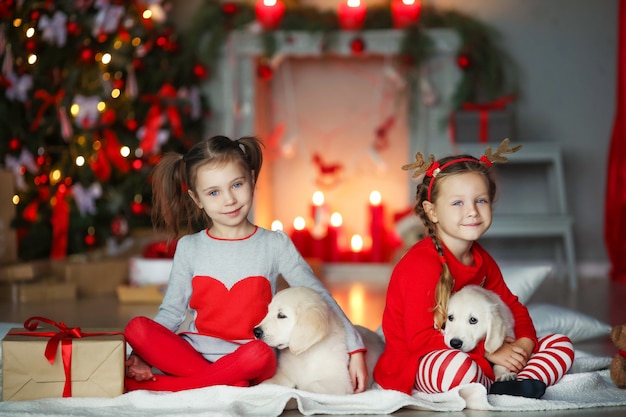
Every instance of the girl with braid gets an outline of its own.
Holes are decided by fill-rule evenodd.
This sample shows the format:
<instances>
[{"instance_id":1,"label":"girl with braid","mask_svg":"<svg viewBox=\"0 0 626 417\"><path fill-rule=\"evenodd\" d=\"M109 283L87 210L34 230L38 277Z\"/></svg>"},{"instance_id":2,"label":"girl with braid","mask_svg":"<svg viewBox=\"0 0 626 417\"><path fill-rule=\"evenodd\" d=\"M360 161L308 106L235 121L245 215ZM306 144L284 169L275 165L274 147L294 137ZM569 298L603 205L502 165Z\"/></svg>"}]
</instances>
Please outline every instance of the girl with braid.
<instances>
[{"instance_id":1,"label":"girl with braid","mask_svg":"<svg viewBox=\"0 0 626 417\"><path fill-rule=\"evenodd\" d=\"M417 169L413 177L425 174L423 180L417 187L415 210L427 228L429 235L410 248L394 268L388 287L382 327L386 340L386 347L374 370L374 379L384 388L397 390L410 394L414 389L426 393L445 392L462 384L481 383L493 394L504 394L536 398L542 397L547 386L555 385L573 364L574 352L571 341L564 335L549 335L538 340L528 311L509 290L495 261L477 242L492 224L492 209L496 188L490 168L494 162L507 162L503 154L516 152L521 147L509 148L506 139L494 153L490 147L480 159L467 155L452 156L435 161L433 155L425 162L421 153L416 154L416 163L403 166L405 170ZM491 354L485 352L484 343L479 344L472 352L465 352L448 348L441 332L447 318L446 307L450 295L465 286L474 284L496 292L510 308L515 318L515 339L507 339L502 347ZM498 364L517 374L517 380L494 382L493 364Z\"/></svg>"},{"instance_id":2,"label":"girl with braid","mask_svg":"<svg viewBox=\"0 0 626 417\"><path fill-rule=\"evenodd\" d=\"M363 392L367 383L367 374L364 358L364 344L359 334L298 252L287 235L281 231L269 231L250 223L248 216L253 203L254 189L262 164L261 143L255 138L249 136L235 141L220 135L197 143L184 155L173 153L165 155L155 168L153 176L153 219L156 226L163 226L173 239L185 233L178 241L166 293L154 320L146 317L134 317L125 328L124 335L134 351L127 360L126 390L177 391L215 385L247 386L259 383L273 376L276 369L276 354L265 342L254 339L253 328L264 319L280 273L291 286L307 286L318 292L341 317L347 334L346 342L350 352L349 370L355 392ZM188 315L192 317L187 331L176 334ZM204 223L205 229L192 233L193 224ZM153 372L153 367L162 372Z\"/></svg>"}]
</instances>

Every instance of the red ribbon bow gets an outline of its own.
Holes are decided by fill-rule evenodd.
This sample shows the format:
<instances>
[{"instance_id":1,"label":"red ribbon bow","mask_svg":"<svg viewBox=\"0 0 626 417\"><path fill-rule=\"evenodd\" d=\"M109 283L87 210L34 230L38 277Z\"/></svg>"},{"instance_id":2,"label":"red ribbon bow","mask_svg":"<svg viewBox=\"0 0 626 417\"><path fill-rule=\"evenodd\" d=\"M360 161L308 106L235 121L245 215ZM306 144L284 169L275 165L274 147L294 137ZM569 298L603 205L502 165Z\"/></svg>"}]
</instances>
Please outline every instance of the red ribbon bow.
<instances>
[{"instance_id":1,"label":"red ribbon bow","mask_svg":"<svg viewBox=\"0 0 626 417\"><path fill-rule=\"evenodd\" d=\"M42 118L44 114L48 107L52 105L59 106L65 94L64 90L59 90L56 94L51 94L45 90L40 89L35 92L34 97L43 100L43 104L40 107L37 113L34 121L31 127L31 131L35 131L39 126Z\"/></svg>"},{"instance_id":2,"label":"red ribbon bow","mask_svg":"<svg viewBox=\"0 0 626 417\"><path fill-rule=\"evenodd\" d=\"M72 339L94 336L122 334L119 332L103 332L85 333L78 327L71 328L62 322L58 323L52 320L42 317L34 316L29 318L24 323L24 328L30 332L9 332L8 335L21 335L39 337L50 337L45 350L44 355L50 364L54 364L57 350L60 342L61 344L61 354L63 363L65 378L65 383L63 393L63 397L71 397L71 368L72 346ZM58 331L31 333L38 328L40 321L56 327Z\"/></svg>"},{"instance_id":3,"label":"red ribbon bow","mask_svg":"<svg viewBox=\"0 0 626 417\"><path fill-rule=\"evenodd\" d=\"M478 159L488 167L491 167L493 164L493 162L488 158L484 155L483 155Z\"/></svg>"},{"instance_id":4,"label":"red ribbon bow","mask_svg":"<svg viewBox=\"0 0 626 417\"><path fill-rule=\"evenodd\" d=\"M178 138L183 137L182 123L175 102L177 95L176 89L170 84L165 84L156 95L145 95L141 98L147 102L152 104L146 117L146 127L145 132L141 140L140 147L144 152L148 154L152 153L157 142L157 135L162 123L162 114L165 113L170 123L174 136Z\"/></svg>"},{"instance_id":5,"label":"red ribbon bow","mask_svg":"<svg viewBox=\"0 0 626 417\"><path fill-rule=\"evenodd\" d=\"M425 174L429 177L434 177L436 174L436 170L440 168L440 166L439 162L436 161L432 163L432 164L428 169Z\"/></svg>"}]
</instances>

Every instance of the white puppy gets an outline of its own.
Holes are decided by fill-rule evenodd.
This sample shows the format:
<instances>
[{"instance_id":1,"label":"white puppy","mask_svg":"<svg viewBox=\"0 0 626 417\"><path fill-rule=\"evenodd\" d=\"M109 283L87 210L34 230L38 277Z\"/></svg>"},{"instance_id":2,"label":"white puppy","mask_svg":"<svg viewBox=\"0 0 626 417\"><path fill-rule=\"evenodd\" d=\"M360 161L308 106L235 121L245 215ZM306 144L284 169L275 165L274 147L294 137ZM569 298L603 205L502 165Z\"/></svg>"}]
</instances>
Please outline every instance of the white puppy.
<instances>
[{"instance_id":1,"label":"white puppy","mask_svg":"<svg viewBox=\"0 0 626 417\"><path fill-rule=\"evenodd\" d=\"M264 382L277 384L312 392L341 395L353 393L348 368L349 356L347 348L345 331L341 321L337 315L318 293L306 287L291 287L278 292L273 298L269 306L267 315L254 330L256 338L264 341L270 346L279 349L277 371L274 377ZM378 334L361 326L355 326L362 336L367 348L366 360L369 376L369 387L372 382L372 371L384 347L384 342Z\"/></svg>"},{"instance_id":2,"label":"white puppy","mask_svg":"<svg viewBox=\"0 0 626 417\"><path fill-rule=\"evenodd\" d=\"M507 336L514 338L514 318L508 306L502 301L498 295L491 291L475 285L468 285L459 290L450 297L447 308L447 319L443 331L445 344L451 348L468 352L474 349L481 340L485 340L484 346L486 352L492 353L499 349ZM515 380L516 374L508 371L504 366L494 365L494 371L497 381Z\"/></svg>"}]
</instances>

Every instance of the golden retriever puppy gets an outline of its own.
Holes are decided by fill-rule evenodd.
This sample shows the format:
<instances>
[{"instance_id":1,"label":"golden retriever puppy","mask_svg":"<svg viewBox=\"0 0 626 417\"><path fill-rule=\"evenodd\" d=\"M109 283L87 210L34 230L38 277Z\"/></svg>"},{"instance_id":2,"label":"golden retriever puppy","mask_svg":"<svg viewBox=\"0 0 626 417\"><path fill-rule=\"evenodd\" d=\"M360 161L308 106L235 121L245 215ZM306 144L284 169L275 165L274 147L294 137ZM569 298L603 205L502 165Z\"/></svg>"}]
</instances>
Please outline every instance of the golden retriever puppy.
<instances>
[{"instance_id":1,"label":"golden retriever puppy","mask_svg":"<svg viewBox=\"0 0 626 417\"><path fill-rule=\"evenodd\" d=\"M349 356L346 344L345 330L339 317L317 292L307 287L291 287L278 292L273 298L269 306L267 315L254 330L255 337L278 349L278 363L276 375L263 383L272 383L317 393L334 394L340 395L354 393L348 370ZM371 374L385 343L377 333L360 326L356 326L362 337L367 348L366 361L369 375L368 386L374 381Z\"/></svg>"},{"instance_id":2,"label":"golden retriever puppy","mask_svg":"<svg viewBox=\"0 0 626 417\"><path fill-rule=\"evenodd\" d=\"M484 346L487 353L492 353L501 347L507 336L514 338L514 318L508 306L502 301L498 295L491 291L475 285L468 285L459 290L450 297L447 308L447 320L443 329L444 340L447 346L467 352L473 350L480 341L485 340ZM515 380L516 374L508 371L505 367L494 365L494 371L497 381Z\"/></svg>"}]
</instances>

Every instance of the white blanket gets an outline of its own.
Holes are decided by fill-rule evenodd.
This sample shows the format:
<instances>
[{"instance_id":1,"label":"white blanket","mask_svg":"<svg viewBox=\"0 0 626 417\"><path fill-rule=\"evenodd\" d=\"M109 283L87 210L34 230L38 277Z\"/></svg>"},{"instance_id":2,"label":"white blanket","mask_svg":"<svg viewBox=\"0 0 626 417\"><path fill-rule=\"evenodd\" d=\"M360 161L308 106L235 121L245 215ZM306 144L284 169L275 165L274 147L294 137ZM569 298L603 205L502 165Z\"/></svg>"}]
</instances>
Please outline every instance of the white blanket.
<instances>
[{"instance_id":1,"label":"white blanket","mask_svg":"<svg viewBox=\"0 0 626 417\"><path fill-rule=\"evenodd\" d=\"M267 384L246 388L218 386L173 393L138 391L110 399L94 398L60 398L18 402L0 402L0 416L150 416L277 416L287 409L296 409L304 415L323 414L389 414L404 408L408 409L451 412L472 409L477 410L526 411L560 410L612 406L626 407L626 391L616 388L610 379L607 368L611 358L594 356L578 351L574 365L568 374L556 385L548 388L543 398L539 400L508 396L488 395L484 386L477 384L468 384L443 394L425 394L416 392L411 396L399 392L374 388L360 394L341 396L323 395ZM0 325L0 338L5 334Z\"/></svg>"}]
</instances>

